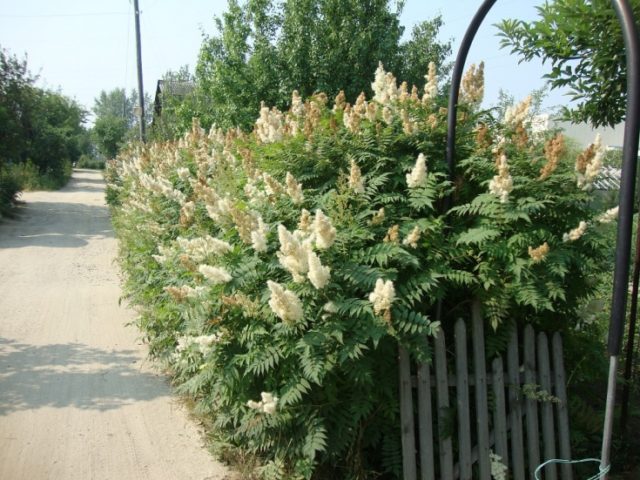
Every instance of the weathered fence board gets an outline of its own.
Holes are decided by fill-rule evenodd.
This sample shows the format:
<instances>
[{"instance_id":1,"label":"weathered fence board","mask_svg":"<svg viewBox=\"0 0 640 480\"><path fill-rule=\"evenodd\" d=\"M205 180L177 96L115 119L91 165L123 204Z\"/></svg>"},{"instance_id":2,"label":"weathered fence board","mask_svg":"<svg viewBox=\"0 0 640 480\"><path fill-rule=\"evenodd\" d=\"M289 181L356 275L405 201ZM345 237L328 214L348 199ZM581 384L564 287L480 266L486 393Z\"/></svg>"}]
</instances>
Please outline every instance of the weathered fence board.
<instances>
[{"instance_id":1,"label":"weathered fence board","mask_svg":"<svg viewBox=\"0 0 640 480\"><path fill-rule=\"evenodd\" d=\"M494 398L494 413L493 418L495 445L495 453L500 456L504 465L509 467L508 450L507 419L505 397L505 389L503 367L503 363L502 358L498 357L493 360L492 364L493 382L492 382Z\"/></svg>"},{"instance_id":2,"label":"weathered fence board","mask_svg":"<svg viewBox=\"0 0 640 480\"><path fill-rule=\"evenodd\" d=\"M530 325L524 328L522 358L520 353L518 332L514 329L511 333L506 353L506 371L503 357L492 358L489 365L485 356L484 326L479 303L473 302L470 329L461 319L454 324L454 347L448 359L445 335L441 330L434 341L434 366L425 363L416 365L417 378L412 379L409 355L403 348L399 352L403 462L405 480L427 480L491 480L490 452L494 451L508 469L508 478L515 480L533 479L533 473L541 461L541 449L545 459L555 458L557 446L562 458L570 459L569 429L561 339L558 333L554 335L551 351L548 338L543 332L537 336ZM571 466L546 467L544 475L545 480L572 480ZM417 420L414 416L412 385L418 389ZM419 464L416 457L415 429L416 420L419 434ZM452 418L450 395L455 395L456 418ZM560 400L552 404L543 392L553 395ZM487 391L491 384L491 412ZM436 413L432 411L434 390ZM435 454L436 442L438 450L437 459ZM457 446L454 454L453 441ZM449 366L453 366L449 376Z\"/></svg>"},{"instance_id":3,"label":"weathered fence board","mask_svg":"<svg viewBox=\"0 0 640 480\"><path fill-rule=\"evenodd\" d=\"M472 476L471 441L471 430L469 397L467 347L466 329L464 321L460 319L455 323L456 380L458 425L459 465L459 478L462 480L471 480Z\"/></svg>"},{"instance_id":4,"label":"weathered fence board","mask_svg":"<svg viewBox=\"0 0 640 480\"><path fill-rule=\"evenodd\" d=\"M554 376L554 392L560 401L556 405L556 409L558 421L559 452L562 459L571 460L569 421L567 405L567 398L565 372L563 358L563 351L561 335L557 332L553 335L552 344ZM573 480L572 468L571 464L561 464L562 480Z\"/></svg>"},{"instance_id":5,"label":"weathered fence board","mask_svg":"<svg viewBox=\"0 0 640 480\"><path fill-rule=\"evenodd\" d=\"M511 433L512 468L513 480L525 480L525 468L524 445L522 423L522 407L520 386L520 367L517 330L513 329L508 346L507 355L507 366L509 382L509 404L510 414L509 421Z\"/></svg>"},{"instance_id":6,"label":"weathered fence board","mask_svg":"<svg viewBox=\"0 0 640 480\"><path fill-rule=\"evenodd\" d=\"M484 323L481 314L481 302L475 298L472 304L472 331L474 340L473 344L474 360L476 412L479 464L479 476L480 480L491 480L491 473L489 456L490 450L489 440L487 387L486 368L484 337Z\"/></svg>"},{"instance_id":7,"label":"weathered fence board","mask_svg":"<svg viewBox=\"0 0 640 480\"><path fill-rule=\"evenodd\" d=\"M401 432L403 459L404 480L417 480L417 474L415 454L415 435L411 379L409 353L401 345L399 348L399 366L401 425Z\"/></svg>"},{"instance_id":8,"label":"weathered fence board","mask_svg":"<svg viewBox=\"0 0 640 480\"><path fill-rule=\"evenodd\" d=\"M525 397L526 428L528 461L530 474L529 478L533 479L535 470L540 463L539 427L538 420L537 403L535 399ZM524 363L525 385L532 386L536 384L536 375L535 371L536 367L535 350L535 334L533 329L530 325L526 325L524 332Z\"/></svg>"},{"instance_id":9,"label":"weathered fence board","mask_svg":"<svg viewBox=\"0 0 640 480\"><path fill-rule=\"evenodd\" d=\"M428 363L423 362L418 365L417 375L418 381L417 387L418 389L418 412L420 455L420 467L421 480L435 480L433 433L433 425L432 404L430 367Z\"/></svg>"},{"instance_id":10,"label":"weathered fence board","mask_svg":"<svg viewBox=\"0 0 640 480\"><path fill-rule=\"evenodd\" d=\"M541 403L541 413L543 440L544 461L556 458L554 422L553 415L553 404L549 401L545 401ZM537 339L539 370L539 385L544 392L551 394L552 390L548 343L547 336L543 333L539 333ZM545 467L545 480L557 480L557 470L555 464L551 464Z\"/></svg>"},{"instance_id":11,"label":"weathered fence board","mask_svg":"<svg viewBox=\"0 0 640 480\"><path fill-rule=\"evenodd\" d=\"M453 454L451 433L447 431L446 425L450 407L448 387L446 349L444 334L440 331L435 340L435 362L437 389L438 425L439 454L440 464L440 480L453 480Z\"/></svg>"}]
</instances>

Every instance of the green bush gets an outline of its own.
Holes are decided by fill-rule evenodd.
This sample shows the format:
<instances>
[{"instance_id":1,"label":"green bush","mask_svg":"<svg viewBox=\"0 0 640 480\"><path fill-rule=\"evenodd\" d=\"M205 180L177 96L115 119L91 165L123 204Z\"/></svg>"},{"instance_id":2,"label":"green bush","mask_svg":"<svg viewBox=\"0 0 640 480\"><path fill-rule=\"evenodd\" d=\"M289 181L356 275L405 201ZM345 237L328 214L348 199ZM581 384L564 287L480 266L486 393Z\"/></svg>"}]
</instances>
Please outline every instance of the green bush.
<instances>
[{"instance_id":1,"label":"green bush","mask_svg":"<svg viewBox=\"0 0 640 480\"><path fill-rule=\"evenodd\" d=\"M367 478L382 474L390 478L402 478L397 385L397 345L405 346L415 359L429 360L425 337L450 328L455 319L468 316L470 299L480 298L488 323L496 329L510 318L554 329L572 328L580 323L580 306L596 288L594 280L606 258L601 224L615 219L613 210L603 217L591 207L590 186L602 160L598 143L576 161L567 157L561 137L530 132L527 100L498 120L477 109L482 93L482 69L475 69L466 77L458 126L458 165L450 182L445 162L446 110L437 95L435 71L431 71L421 99L416 90L411 94L380 67L372 86L376 96L368 102L363 95L351 106L339 94L331 108L322 93L304 101L294 93L288 113L262 107L253 134L212 129L207 135L195 121L192 131L177 142L129 147L107 169L109 199L121 245L121 264L127 275L127 294L141 308L138 324L150 346L151 354L169 366L179 390L195 399L197 411L210 420L211 434L219 448L254 453L262 462L256 473L265 478ZM455 206L446 210L448 195Z\"/></svg>"},{"instance_id":2,"label":"green bush","mask_svg":"<svg viewBox=\"0 0 640 480\"><path fill-rule=\"evenodd\" d=\"M101 170L105 168L105 160L101 159L89 156L90 155L82 154L79 159L75 166L78 168L92 169Z\"/></svg>"},{"instance_id":3,"label":"green bush","mask_svg":"<svg viewBox=\"0 0 640 480\"><path fill-rule=\"evenodd\" d=\"M21 190L21 186L17 178L7 169L0 168L0 217L8 212L11 207L17 199Z\"/></svg>"},{"instance_id":4,"label":"green bush","mask_svg":"<svg viewBox=\"0 0 640 480\"><path fill-rule=\"evenodd\" d=\"M64 160L59 162L59 166L56 170L48 169L44 173L40 171L38 167L28 160L27 162L14 164L6 167L11 176L16 179L22 190L28 191L39 190L55 190L64 186L68 181L72 173L72 166L69 160Z\"/></svg>"}]
</instances>

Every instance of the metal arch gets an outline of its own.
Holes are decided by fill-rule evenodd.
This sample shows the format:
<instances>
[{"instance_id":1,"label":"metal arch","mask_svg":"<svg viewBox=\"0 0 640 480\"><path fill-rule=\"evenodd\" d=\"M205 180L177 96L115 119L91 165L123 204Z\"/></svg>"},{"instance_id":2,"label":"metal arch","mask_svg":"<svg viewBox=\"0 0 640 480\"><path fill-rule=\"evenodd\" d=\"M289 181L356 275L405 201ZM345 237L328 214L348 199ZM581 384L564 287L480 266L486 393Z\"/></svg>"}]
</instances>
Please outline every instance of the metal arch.
<instances>
[{"instance_id":1,"label":"metal arch","mask_svg":"<svg viewBox=\"0 0 640 480\"><path fill-rule=\"evenodd\" d=\"M497 0L485 0L473 18L464 36L456 58L453 70L451 87L448 107L446 158L450 179L453 180L455 165L455 140L457 117L457 107L462 76L467 56L472 43L478 30L486 16Z\"/></svg>"},{"instance_id":2,"label":"metal arch","mask_svg":"<svg viewBox=\"0 0 640 480\"><path fill-rule=\"evenodd\" d=\"M640 47L638 35L638 29L628 0L612 0L612 4L615 10L621 25L625 47L627 70L627 100L624 135L622 172L621 179L618 228L616 248L616 259L614 277L611 318L608 343L608 350L610 355L619 355L623 331L627 297L631 240L631 234L633 219L633 204L636 180L639 136L640 128Z\"/></svg>"},{"instance_id":3,"label":"metal arch","mask_svg":"<svg viewBox=\"0 0 640 480\"><path fill-rule=\"evenodd\" d=\"M622 29L625 48L627 72L627 99L624 134L622 171L620 185L619 214L616 247L616 254L608 344L608 352L610 356L610 367L600 469L604 478L610 466L610 454L615 397L617 361L622 341L627 298L634 201L640 129L640 49L638 29L628 0L610 0ZM471 22L462 41L454 66L448 109L446 157L450 180L453 180L455 169L455 141L457 114L457 106L463 69L469 49L479 28L487 14L497 0L484 0ZM448 196L444 206L450 207L451 200Z\"/></svg>"}]
</instances>

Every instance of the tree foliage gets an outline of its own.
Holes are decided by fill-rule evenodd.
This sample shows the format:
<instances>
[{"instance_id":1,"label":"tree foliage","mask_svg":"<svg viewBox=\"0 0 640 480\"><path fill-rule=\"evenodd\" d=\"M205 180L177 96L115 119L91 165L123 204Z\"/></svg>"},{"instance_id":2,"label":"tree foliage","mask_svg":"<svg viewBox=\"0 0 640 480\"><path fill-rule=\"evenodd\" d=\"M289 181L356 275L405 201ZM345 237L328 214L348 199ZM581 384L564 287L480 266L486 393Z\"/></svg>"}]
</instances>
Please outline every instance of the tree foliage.
<instances>
[{"instance_id":1,"label":"tree foliage","mask_svg":"<svg viewBox=\"0 0 640 480\"><path fill-rule=\"evenodd\" d=\"M92 133L93 139L99 154L108 159L115 158L119 150L128 142L139 136L139 126L138 119L135 113L135 107L139 104L137 91L133 88L128 94L124 88L116 88L110 91L101 91L99 96L95 98L92 110L95 118ZM153 104L147 92L145 96L145 122L149 126L153 113Z\"/></svg>"},{"instance_id":2,"label":"tree foliage","mask_svg":"<svg viewBox=\"0 0 640 480\"><path fill-rule=\"evenodd\" d=\"M3 175L5 185L9 185L32 188L46 186L55 187L65 182L70 172L70 166L86 149L86 131L83 125L86 113L78 103L58 92L43 89L35 86L36 78L29 72L26 60L21 60L0 47L0 170L6 170Z\"/></svg>"},{"instance_id":3,"label":"tree foliage","mask_svg":"<svg viewBox=\"0 0 640 480\"><path fill-rule=\"evenodd\" d=\"M554 0L537 7L539 19L531 22L512 19L503 20L499 25L502 46L519 55L522 62L538 57L544 62L549 62L552 68L551 72L545 75L552 88L569 87L573 100L577 102L575 107L564 109L565 116L573 122L589 122L596 126L606 125L613 126L623 120L625 115L627 74L622 34L617 17L609 0ZM636 18L640 18L640 0L630 0Z\"/></svg>"},{"instance_id":4,"label":"tree foliage","mask_svg":"<svg viewBox=\"0 0 640 480\"><path fill-rule=\"evenodd\" d=\"M388 0L292 0L285 2L266 0L250 0L244 3L230 0L227 11L219 18L215 18L218 34L204 39L196 72L197 88L210 105L203 104L199 117L205 127L215 123L226 128L238 126L247 129L252 125L261 102L281 108L289 107L290 94L295 88L305 97L321 91L332 97L342 90L351 102L362 92L371 95L369 74L381 62L389 69L417 84L423 83L428 63L433 60L440 67L450 52L450 42L439 42L437 36L442 23L441 16L415 26L411 39L405 43L400 42L404 30L399 21L402 3L398 3L393 11Z\"/></svg>"}]
</instances>

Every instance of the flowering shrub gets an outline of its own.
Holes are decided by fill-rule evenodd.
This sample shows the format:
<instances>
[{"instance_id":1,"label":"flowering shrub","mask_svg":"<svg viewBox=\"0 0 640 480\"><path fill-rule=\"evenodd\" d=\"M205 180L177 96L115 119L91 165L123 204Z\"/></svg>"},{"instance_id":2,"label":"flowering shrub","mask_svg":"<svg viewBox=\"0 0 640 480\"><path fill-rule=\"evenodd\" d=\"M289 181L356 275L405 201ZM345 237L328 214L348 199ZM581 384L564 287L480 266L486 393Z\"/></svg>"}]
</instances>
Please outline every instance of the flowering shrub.
<instances>
[{"instance_id":1,"label":"flowering shrub","mask_svg":"<svg viewBox=\"0 0 640 480\"><path fill-rule=\"evenodd\" d=\"M323 93L303 101L295 92L288 113L262 106L252 135L237 130L204 132L195 120L191 132L177 142L131 147L108 167L108 197L115 209L115 222L121 242L121 259L130 298L142 308L138 322L154 355L167 363L180 390L196 399L198 410L212 419L212 434L220 446L250 450L264 460L259 472L264 478L309 478L333 468L340 478L363 478L373 471L401 477L396 360L399 342L418 359L429 360L425 338L450 325L449 319L467 315L466 306L474 296L482 300L489 323L499 329L510 318L568 326L577 320L577 304L593 290L590 279L601 263L599 223L615 219L615 211L600 217L590 207L590 188L602 149L595 143L576 164L566 158L561 136L531 134L526 102L510 110L503 122L477 110L482 98L482 65L465 78L459 122L458 167L451 182L444 163L446 112L436 95L437 76L431 67L423 91L400 84L380 66L372 86L376 97L368 101L362 94L352 106L339 94L331 106ZM448 194L454 207L444 212ZM436 319L436 309L442 312L442 326Z\"/></svg>"}]
</instances>

